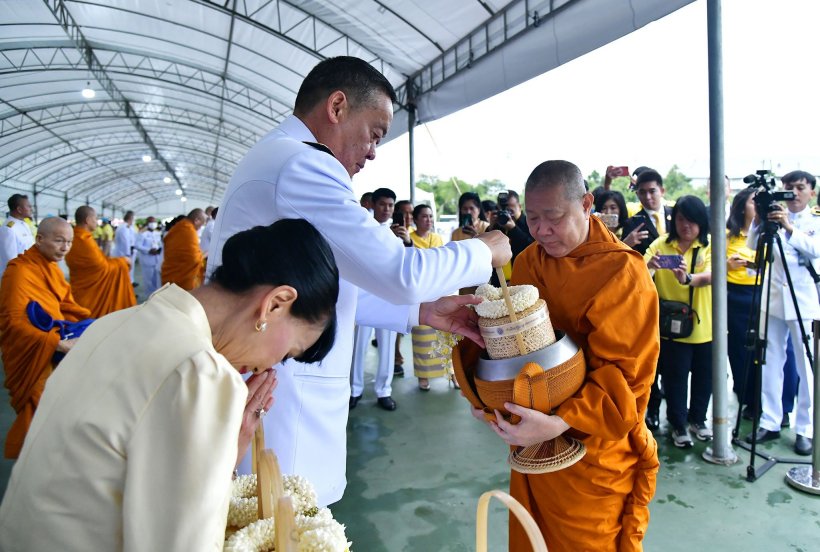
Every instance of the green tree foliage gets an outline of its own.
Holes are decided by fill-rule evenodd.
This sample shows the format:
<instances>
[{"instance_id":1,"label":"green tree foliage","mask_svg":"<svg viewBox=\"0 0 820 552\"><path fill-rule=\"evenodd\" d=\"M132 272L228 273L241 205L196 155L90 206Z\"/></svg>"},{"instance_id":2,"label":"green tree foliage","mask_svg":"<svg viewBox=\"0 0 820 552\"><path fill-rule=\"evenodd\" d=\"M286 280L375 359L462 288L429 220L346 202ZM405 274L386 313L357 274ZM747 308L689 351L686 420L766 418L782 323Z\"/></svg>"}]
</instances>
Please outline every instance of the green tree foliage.
<instances>
[{"instance_id":1,"label":"green tree foliage","mask_svg":"<svg viewBox=\"0 0 820 552\"><path fill-rule=\"evenodd\" d=\"M445 180L433 175L422 175L416 184L419 189L433 193L438 211L437 216L448 214L457 214L459 196L466 192L476 192L483 199L495 199L498 193L507 189L506 185L498 180L485 180L475 185L470 184L456 177Z\"/></svg>"}]
</instances>

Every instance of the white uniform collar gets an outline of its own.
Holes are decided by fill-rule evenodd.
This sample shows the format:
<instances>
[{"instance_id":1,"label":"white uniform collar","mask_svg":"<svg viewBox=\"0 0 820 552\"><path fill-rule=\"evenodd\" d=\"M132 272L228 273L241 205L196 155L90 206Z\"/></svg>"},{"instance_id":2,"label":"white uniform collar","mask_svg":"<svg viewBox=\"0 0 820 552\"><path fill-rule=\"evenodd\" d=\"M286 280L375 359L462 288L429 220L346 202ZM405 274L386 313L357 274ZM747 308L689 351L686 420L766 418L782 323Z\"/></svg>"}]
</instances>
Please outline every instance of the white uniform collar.
<instances>
[{"instance_id":1,"label":"white uniform collar","mask_svg":"<svg viewBox=\"0 0 820 552\"><path fill-rule=\"evenodd\" d=\"M297 140L304 141L316 142L317 140L308 127L299 118L292 114L291 114L280 123L278 130L282 131Z\"/></svg>"}]
</instances>

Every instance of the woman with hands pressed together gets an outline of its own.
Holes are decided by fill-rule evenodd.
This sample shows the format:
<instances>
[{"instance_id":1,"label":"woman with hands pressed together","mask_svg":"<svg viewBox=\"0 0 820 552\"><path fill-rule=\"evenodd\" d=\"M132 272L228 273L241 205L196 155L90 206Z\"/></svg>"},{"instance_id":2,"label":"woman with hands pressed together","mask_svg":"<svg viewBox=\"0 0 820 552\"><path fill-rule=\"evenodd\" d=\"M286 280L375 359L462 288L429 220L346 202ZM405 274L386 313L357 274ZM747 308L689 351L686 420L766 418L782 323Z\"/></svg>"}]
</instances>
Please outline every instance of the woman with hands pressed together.
<instances>
[{"instance_id":1,"label":"woman with hands pressed together","mask_svg":"<svg viewBox=\"0 0 820 552\"><path fill-rule=\"evenodd\" d=\"M147 303L100 318L84 333L49 380L0 507L0 539L4 551L43 550L109 551L120 550L222 550L231 486L231 472L248 447L257 425L272 406L276 374L268 368L292 356L296 361L316 362L324 358L333 343L336 329L335 306L338 295L338 272L330 247L314 227L304 220L281 220L269 226L253 228L232 236L224 246L222 263L211 276L211 282L189 293L170 283L151 296ZM251 371L255 373L245 382L240 374Z\"/></svg>"}]
</instances>

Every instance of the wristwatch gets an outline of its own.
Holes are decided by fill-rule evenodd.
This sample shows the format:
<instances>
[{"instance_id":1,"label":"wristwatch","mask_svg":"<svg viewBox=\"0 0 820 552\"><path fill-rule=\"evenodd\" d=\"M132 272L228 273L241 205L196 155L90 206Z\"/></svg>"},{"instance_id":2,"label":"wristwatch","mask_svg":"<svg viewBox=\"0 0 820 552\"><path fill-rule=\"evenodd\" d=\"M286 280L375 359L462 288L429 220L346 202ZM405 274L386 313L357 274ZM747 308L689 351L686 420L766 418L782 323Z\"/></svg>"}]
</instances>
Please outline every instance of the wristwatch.
<instances>
[{"instance_id":1,"label":"wristwatch","mask_svg":"<svg viewBox=\"0 0 820 552\"><path fill-rule=\"evenodd\" d=\"M685 280L684 285L691 285L692 281L693 278L691 273L686 273L686 277Z\"/></svg>"}]
</instances>

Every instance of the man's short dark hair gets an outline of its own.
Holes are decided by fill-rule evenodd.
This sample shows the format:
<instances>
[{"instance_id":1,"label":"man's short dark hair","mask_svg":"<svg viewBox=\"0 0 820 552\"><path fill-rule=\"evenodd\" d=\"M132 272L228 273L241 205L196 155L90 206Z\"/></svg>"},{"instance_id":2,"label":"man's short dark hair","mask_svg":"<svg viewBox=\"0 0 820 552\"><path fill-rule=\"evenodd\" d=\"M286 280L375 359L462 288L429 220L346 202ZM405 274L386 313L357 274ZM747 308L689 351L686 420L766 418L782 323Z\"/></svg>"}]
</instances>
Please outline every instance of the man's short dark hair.
<instances>
[{"instance_id":1,"label":"man's short dark hair","mask_svg":"<svg viewBox=\"0 0 820 552\"><path fill-rule=\"evenodd\" d=\"M660 174L656 171L652 169L647 169L642 172L637 176L636 183L636 189L640 187L642 184L650 182L656 182L659 187L663 188L663 179Z\"/></svg>"},{"instance_id":2,"label":"man's short dark hair","mask_svg":"<svg viewBox=\"0 0 820 552\"><path fill-rule=\"evenodd\" d=\"M396 194L391 190L387 188L379 188L373 191L371 200L374 205L380 199L384 197L393 199L395 202L396 198Z\"/></svg>"},{"instance_id":3,"label":"man's short dark hair","mask_svg":"<svg viewBox=\"0 0 820 552\"><path fill-rule=\"evenodd\" d=\"M512 190L507 190L508 198L515 198L520 204L520 197L518 193L516 191Z\"/></svg>"},{"instance_id":4,"label":"man's short dark hair","mask_svg":"<svg viewBox=\"0 0 820 552\"><path fill-rule=\"evenodd\" d=\"M816 181L815 177L811 174L805 171L800 170L796 170L788 173L781 178L781 182L784 184L793 184L801 180L805 180L810 185L811 189L815 189Z\"/></svg>"},{"instance_id":5,"label":"man's short dark hair","mask_svg":"<svg viewBox=\"0 0 820 552\"><path fill-rule=\"evenodd\" d=\"M21 204L23 200L28 200L28 196L20 194L14 194L9 197L7 204L8 204L9 212L14 212Z\"/></svg>"},{"instance_id":6,"label":"man's short dark hair","mask_svg":"<svg viewBox=\"0 0 820 552\"><path fill-rule=\"evenodd\" d=\"M350 103L355 108L367 105L373 100L375 92L381 92L390 98L393 103L397 102L397 98L394 88L386 78L372 66L363 60L355 57L345 56L340 56L323 60L313 68L304 79L297 94L294 110L296 114L304 115L335 91L340 90L347 96Z\"/></svg>"},{"instance_id":7,"label":"man's short dark hair","mask_svg":"<svg viewBox=\"0 0 820 552\"><path fill-rule=\"evenodd\" d=\"M634 170L632 174L633 176L637 177L644 172L654 170L650 168L645 166L640 166Z\"/></svg>"}]
</instances>

